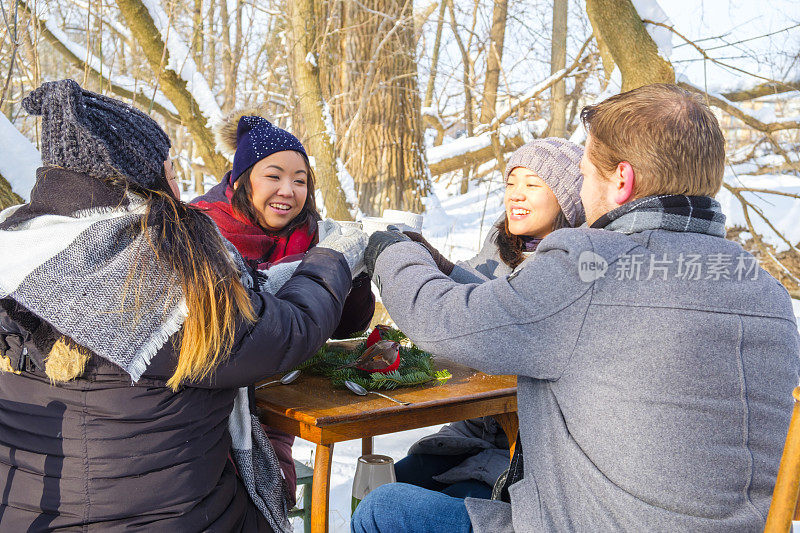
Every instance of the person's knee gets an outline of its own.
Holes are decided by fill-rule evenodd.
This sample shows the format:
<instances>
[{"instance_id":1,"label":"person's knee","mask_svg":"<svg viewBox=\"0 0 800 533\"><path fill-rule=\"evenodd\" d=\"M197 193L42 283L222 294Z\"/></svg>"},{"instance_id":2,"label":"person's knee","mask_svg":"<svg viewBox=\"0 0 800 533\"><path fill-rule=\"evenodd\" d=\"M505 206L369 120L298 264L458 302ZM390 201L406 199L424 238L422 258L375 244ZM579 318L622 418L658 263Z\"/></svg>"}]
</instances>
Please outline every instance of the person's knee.
<instances>
[{"instance_id":1,"label":"person's knee","mask_svg":"<svg viewBox=\"0 0 800 533\"><path fill-rule=\"evenodd\" d=\"M390 531L391 524L387 523L387 520L395 521L398 517L398 504L405 501L405 495L409 490L418 488L404 483L390 483L379 487L372 491L361 501L351 519L351 532L356 533L372 533L384 531Z\"/></svg>"}]
</instances>

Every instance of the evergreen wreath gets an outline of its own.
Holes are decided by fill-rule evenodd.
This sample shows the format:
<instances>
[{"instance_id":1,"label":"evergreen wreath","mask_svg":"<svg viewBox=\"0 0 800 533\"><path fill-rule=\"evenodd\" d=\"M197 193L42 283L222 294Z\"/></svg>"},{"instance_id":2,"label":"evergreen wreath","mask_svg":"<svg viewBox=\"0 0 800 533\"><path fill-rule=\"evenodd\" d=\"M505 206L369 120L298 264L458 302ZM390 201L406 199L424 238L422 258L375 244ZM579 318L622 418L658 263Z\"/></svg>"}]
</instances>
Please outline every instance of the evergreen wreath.
<instances>
[{"instance_id":1,"label":"evergreen wreath","mask_svg":"<svg viewBox=\"0 0 800 533\"><path fill-rule=\"evenodd\" d=\"M395 341L400 344L400 364L398 370L387 373L371 373L355 368L339 368L357 360L366 349L366 338L355 349L349 350L338 347L325 345L310 359L295 368L311 374L325 376L331 379L334 388L345 388L344 381L350 380L369 390L390 390L403 387L417 386L436 380L443 385L452 375L447 369L435 370L433 364L433 356L417 347L399 330L391 328L381 338Z\"/></svg>"}]
</instances>

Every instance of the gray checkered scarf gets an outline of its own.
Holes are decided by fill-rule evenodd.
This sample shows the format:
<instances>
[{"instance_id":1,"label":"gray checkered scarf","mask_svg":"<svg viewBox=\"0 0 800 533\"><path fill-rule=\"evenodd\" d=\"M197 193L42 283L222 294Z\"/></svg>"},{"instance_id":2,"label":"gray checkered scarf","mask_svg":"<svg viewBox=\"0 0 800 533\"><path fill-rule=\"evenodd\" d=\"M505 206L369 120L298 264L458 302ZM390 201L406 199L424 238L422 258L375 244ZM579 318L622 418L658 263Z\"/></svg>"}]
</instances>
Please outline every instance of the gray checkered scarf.
<instances>
[{"instance_id":1,"label":"gray checkered scarf","mask_svg":"<svg viewBox=\"0 0 800 533\"><path fill-rule=\"evenodd\" d=\"M158 238L154 231L148 236L138 231L147 207L141 198L111 189L101 181L66 169L40 169L30 204L8 208L0 214L0 298L12 298L69 338L126 371L134 382L142 376L154 355L181 327L188 313L182 290L174 274L161 267L148 240ZM277 456L251 408L247 387L238 390L229 420L233 459L251 498L276 532L290 531L284 483ZM253 280L236 248L223 238L232 259L241 272L243 285L252 289ZM146 290L136 290L139 280L146 280Z\"/></svg>"},{"instance_id":2,"label":"gray checkered scarf","mask_svg":"<svg viewBox=\"0 0 800 533\"><path fill-rule=\"evenodd\" d=\"M603 215L592 224L591 228L602 228L627 234L659 229L670 231L698 233L721 237L725 236L725 217L718 202L712 198L707 196L662 195L640 198L627 203Z\"/></svg>"}]
</instances>

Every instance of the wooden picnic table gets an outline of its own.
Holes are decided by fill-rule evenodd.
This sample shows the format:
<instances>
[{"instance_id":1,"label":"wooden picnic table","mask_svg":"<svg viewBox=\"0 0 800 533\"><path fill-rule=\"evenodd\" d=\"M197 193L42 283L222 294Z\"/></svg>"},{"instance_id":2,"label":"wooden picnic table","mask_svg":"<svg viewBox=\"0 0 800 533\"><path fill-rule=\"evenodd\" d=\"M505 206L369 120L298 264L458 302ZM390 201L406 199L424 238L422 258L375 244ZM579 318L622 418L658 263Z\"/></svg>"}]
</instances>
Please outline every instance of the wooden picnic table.
<instances>
[{"instance_id":1,"label":"wooden picnic table","mask_svg":"<svg viewBox=\"0 0 800 533\"><path fill-rule=\"evenodd\" d=\"M511 443L515 442L518 425L516 414L516 377L489 375L449 361L435 359L435 368L449 370L453 376L444 384L432 383L419 387L382 391L402 401L413 402L408 406L400 405L376 395L358 396L345 389L334 389L329 378L304 374L291 385L274 385L256 391L256 403L260 411L260 419L263 423L316 444L312 490L311 533L328 532L329 492L333 446L338 442L362 438L362 454L372 453L373 436L483 416L495 416L507 434Z\"/></svg>"}]
</instances>

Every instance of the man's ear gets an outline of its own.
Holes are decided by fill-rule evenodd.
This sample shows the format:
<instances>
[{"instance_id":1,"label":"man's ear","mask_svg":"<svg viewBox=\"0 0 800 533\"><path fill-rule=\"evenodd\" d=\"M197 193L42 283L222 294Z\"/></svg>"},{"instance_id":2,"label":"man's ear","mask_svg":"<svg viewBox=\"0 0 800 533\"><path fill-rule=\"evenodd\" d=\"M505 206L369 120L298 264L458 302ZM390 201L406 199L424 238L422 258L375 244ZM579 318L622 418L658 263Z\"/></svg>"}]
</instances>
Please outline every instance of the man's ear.
<instances>
[{"instance_id":1,"label":"man's ear","mask_svg":"<svg viewBox=\"0 0 800 533\"><path fill-rule=\"evenodd\" d=\"M240 184L239 180L236 180L233 184L233 189L236 190Z\"/></svg>"},{"instance_id":2,"label":"man's ear","mask_svg":"<svg viewBox=\"0 0 800 533\"><path fill-rule=\"evenodd\" d=\"M623 161L618 164L616 171L616 193L613 200L619 205L623 205L624 204L632 199L635 181L635 173L631 165L627 161Z\"/></svg>"}]
</instances>

